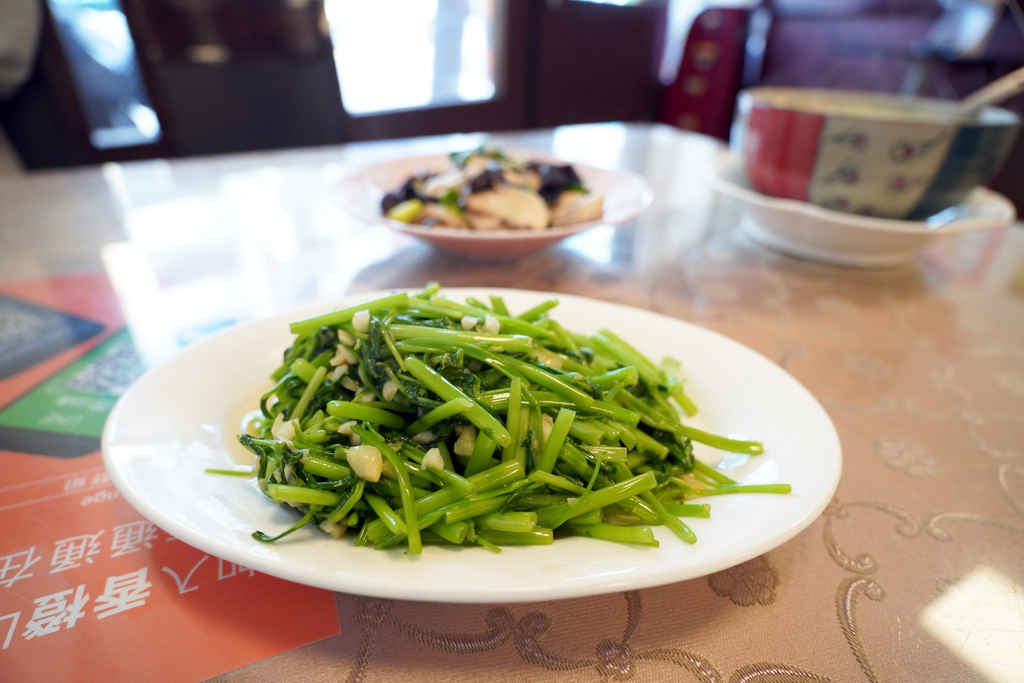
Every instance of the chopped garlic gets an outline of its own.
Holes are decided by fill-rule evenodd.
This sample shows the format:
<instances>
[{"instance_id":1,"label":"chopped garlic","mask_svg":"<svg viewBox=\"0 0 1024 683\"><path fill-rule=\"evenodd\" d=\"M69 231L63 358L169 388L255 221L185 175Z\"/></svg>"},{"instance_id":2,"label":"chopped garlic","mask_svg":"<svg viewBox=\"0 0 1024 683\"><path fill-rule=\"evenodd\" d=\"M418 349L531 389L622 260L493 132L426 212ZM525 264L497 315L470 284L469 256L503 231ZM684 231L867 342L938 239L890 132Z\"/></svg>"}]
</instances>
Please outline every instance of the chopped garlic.
<instances>
[{"instance_id":1,"label":"chopped garlic","mask_svg":"<svg viewBox=\"0 0 1024 683\"><path fill-rule=\"evenodd\" d=\"M295 437L295 431L294 426L291 421L285 421L282 413L278 413L271 428L272 435L278 440L284 442L289 448L293 448L293 441Z\"/></svg>"},{"instance_id":2,"label":"chopped garlic","mask_svg":"<svg viewBox=\"0 0 1024 683\"><path fill-rule=\"evenodd\" d=\"M466 426L457 427L456 430L459 435L453 447L454 452L458 455L467 457L471 455L475 447L477 432L475 427L466 425Z\"/></svg>"},{"instance_id":3,"label":"chopped garlic","mask_svg":"<svg viewBox=\"0 0 1024 683\"><path fill-rule=\"evenodd\" d=\"M461 325L464 330L468 331L474 329L479 322L479 318L467 314L462 317L461 321Z\"/></svg>"},{"instance_id":4,"label":"chopped garlic","mask_svg":"<svg viewBox=\"0 0 1024 683\"><path fill-rule=\"evenodd\" d=\"M338 382L343 376L347 374L349 367L348 365L339 365L332 369L332 371L327 375L328 379L332 382Z\"/></svg>"},{"instance_id":5,"label":"chopped garlic","mask_svg":"<svg viewBox=\"0 0 1024 683\"><path fill-rule=\"evenodd\" d=\"M343 345L338 345L335 350L335 353L329 362L332 366L351 365L357 363L358 360L352 350Z\"/></svg>"},{"instance_id":6,"label":"chopped garlic","mask_svg":"<svg viewBox=\"0 0 1024 683\"><path fill-rule=\"evenodd\" d=\"M435 434L429 430L425 430L418 433L412 437L415 442L421 444L426 444L431 442L435 440Z\"/></svg>"},{"instance_id":7,"label":"chopped garlic","mask_svg":"<svg viewBox=\"0 0 1024 683\"><path fill-rule=\"evenodd\" d=\"M366 391L359 394L355 397L355 402L360 403L370 403L376 401L377 398L376 395L369 391Z\"/></svg>"},{"instance_id":8,"label":"chopped garlic","mask_svg":"<svg viewBox=\"0 0 1024 683\"><path fill-rule=\"evenodd\" d=\"M377 482L381 477L383 466L383 459L380 450L371 445L359 445L348 449L346 456L348 462L355 474L366 481Z\"/></svg>"},{"instance_id":9,"label":"chopped garlic","mask_svg":"<svg viewBox=\"0 0 1024 683\"><path fill-rule=\"evenodd\" d=\"M341 380L341 386L349 391L356 392L360 389L358 385L350 376L346 375Z\"/></svg>"},{"instance_id":10,"label":"chopped garlic","mask_svg":"<svg viewBox=\"0 0 1024 683\"><path fill-rule=\"evenodd\" d=\"M542 437L544 442L547 442L551 431L553 427L553 418L546 414L541 414L542 424Z\"/></svg>"},{"instance_id":11,"label":"chopped garlic","mask_svg":"<svg viewBox=\"0 0 1024 683\"><path fill-rule=\"evenodd\" d=\"M535 358L541 363L556 370L562 370L563 366L563 358L561 355L554 353L542 348L536 348L534 351Z\"/></svg>"},{"instance_id":12,"label":"chopped garlic","mask_svg":"<svg viewBox=\"0 0 1024 683\"><path fill-rule=\"evenodd\" d=\"M353 315L352 322L353 327L357 332L366 333L369 331L370 315L369 311L364 309L357 312Z\"/></svg>"},{"instance_id":13,"label":"chopped garlic","mask_svg":"<svg viewBox=\"0 0 1024 683\"><path fill-rule=\"evenodd\" d=\"M438 448L431 448L426 453L422 461L422 466L429 469L442 470L446 467L442 456Z\"/></svg>"},{"instance_id":14,"label":"chopped garlic","mask_svg":"<svg viewBox=\"0 0 1024 683\"><path fill-rule=\"evenodd\" d=\"M383 460L381 474L385 477L392 480L398 480L398 473L394 466L387 460Z\"/></svg>"},{"instance_id":15,"label":"chopped garlic","mask_svg":"<svg viewBox=\"0 0 1024 683\"><path fill-rule=\"evenodd\" d=\"M352 426L357 424L357 421L353 420L349 420L340 424L337 429L338 432L343 435L349 436L353 435Z\"/></svg>"},{"instance_id":16,"label":"chopped garlic","mask_svg":"<svg viewBox=\"0 0 1024 683\"><path fill-rule=\"evenodd\" d=\"M382 396L385 401L390 401L394 398L398 391L398 384L391 380L387 380L384 384L381 390Z\"/></svg>"},{"instance_id":17,"label":"chopped garlic","mask_svg":"<svg viewBox=\"0 0 1024 683\"><path fill-rule=\"evenodd\" d=\"M484 323L481 329L485 332L491 334L496 334L500 332L500 323L496 317L489 314L485 316Z\"/></svg>"},{"instance_id":18,"label":"chopped garlic","mask_svg":"<svg viewBox=\"0 0 1024 683\"><path fill-rule=\"evenodd\" d=\"M354 346L356 340L352 335L345 330L340 328L336 330L338 339L340 343L348 347Z\"/></svg>"}]
</instances>

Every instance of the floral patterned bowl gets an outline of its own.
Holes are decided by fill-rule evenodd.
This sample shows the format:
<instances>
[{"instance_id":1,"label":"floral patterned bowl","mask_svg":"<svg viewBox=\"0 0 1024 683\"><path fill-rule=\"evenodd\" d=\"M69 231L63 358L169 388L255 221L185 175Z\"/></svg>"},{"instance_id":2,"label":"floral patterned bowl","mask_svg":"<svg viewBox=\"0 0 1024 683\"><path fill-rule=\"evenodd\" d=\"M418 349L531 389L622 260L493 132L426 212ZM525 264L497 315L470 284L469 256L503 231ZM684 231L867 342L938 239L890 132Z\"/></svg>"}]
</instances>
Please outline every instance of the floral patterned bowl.
<instances>
[{"instance_id":1,"label":"floral patterned bowl","mask_svg":"<svg viewBox=\"0 0 1024 683\"><path fill-rule=\"evenodd\" d=\"M751 184L759 192L773 197L799 200L837 211L888 218L919 220L961 203L973 190L988 181L1002 165L1019 132L1021 120L1013 111L996 108L983 109L974 119L957 122L952 101L853 91L771 87L749 89L740 94L734 148L742 158Z\"/></svg>"}]
</instances>

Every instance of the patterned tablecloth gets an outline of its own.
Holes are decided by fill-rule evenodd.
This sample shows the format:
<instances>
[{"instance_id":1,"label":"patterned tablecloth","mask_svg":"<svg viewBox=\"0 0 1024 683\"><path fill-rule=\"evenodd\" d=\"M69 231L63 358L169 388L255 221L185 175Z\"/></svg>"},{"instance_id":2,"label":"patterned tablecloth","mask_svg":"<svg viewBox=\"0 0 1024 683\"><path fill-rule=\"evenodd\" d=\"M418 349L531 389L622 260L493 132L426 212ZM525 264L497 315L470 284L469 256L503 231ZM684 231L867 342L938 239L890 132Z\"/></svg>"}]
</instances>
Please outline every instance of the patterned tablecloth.
<instances>
[{"instance_id":1,"label":"patterned tablecloth","mask_svg":"<svg viewBox=\"0 0 1024 683\"><path fill-rule=\"evenodd\" d=\"M631 167L652 182L656 201L642 217L620 228L598 228L514 261L488 264L446 255L410 238L350 219L331 197L339 177L356 166L383 158L468 146L480 140L469 136L32 174L0 183L0 529L0 679L12 680L92 679L239 680L383 680L1015 681L1024 669L1024 232L1020 226L966 235L925 248L906 266L881 270L839 268L791 258L759 247L743 236L740 210L709 192L705 176L720 151L714 142L661 127L602 125L498 136L493 141L599 165ZM705 577L653 588L542 603L440 604L331 593L268 577L189 547L142 519L114 490L97 451L103 420L118 395L146 367L226 325L359 291L417 287L432 279L450 286L501 286L581 295L641 307L713 329L764 354L792 374L822 403L839 433L843 450L842 482L824 514L795 538L759 557Z\"/></svg>"}]
</instances>

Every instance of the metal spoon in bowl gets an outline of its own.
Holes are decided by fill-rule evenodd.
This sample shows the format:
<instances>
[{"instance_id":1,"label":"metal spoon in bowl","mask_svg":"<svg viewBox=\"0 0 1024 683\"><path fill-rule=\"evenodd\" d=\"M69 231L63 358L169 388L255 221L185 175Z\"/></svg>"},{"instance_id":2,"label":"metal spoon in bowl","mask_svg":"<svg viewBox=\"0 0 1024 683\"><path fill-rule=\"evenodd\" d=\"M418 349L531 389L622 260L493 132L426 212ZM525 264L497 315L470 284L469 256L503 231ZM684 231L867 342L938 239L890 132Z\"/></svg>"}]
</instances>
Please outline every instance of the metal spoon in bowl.
<instances>
[{"instance_id":1,"label":"metal spoon in bowl","mask_svg":"<svg viewBox=\"0 0 1024 683\"><path fill-rule=\"evenodd\" d=\"M973 118L978 111L984 107L995 104L1024 91L1024 67L1021 67L983 87L958 102L955 109L955 116L957 120L963 120Z\"/></svg>"}]
</instances>

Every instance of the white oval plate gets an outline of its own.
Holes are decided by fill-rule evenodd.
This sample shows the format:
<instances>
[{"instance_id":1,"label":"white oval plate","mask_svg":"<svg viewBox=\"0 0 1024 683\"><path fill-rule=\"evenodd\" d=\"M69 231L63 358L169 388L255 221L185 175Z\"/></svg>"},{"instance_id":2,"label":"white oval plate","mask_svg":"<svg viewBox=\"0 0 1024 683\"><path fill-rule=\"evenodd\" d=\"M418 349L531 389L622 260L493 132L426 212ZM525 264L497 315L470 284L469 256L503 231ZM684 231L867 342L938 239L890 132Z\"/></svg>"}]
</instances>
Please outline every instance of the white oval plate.
<instances>
[{"instance_id":1,"label":"white oval plate","mask_svg":"<svg viewBox=\"0 0 1024 683\"><path fill-rule=\"evenodd\" d=\"M615 330L654 360L668 355L681 360L688 373L688 391L701 409L695 427L764 441L765 454L751 458L730 456L720 464L721 452L694 449L702 459L743 483L791 483L792 494L743 494L709 498L711 519L686 519L699 538L695 545L686 545L664 526L655 528L659 548L635 547L576 537L559 539L551 546L507 547L497 554L480 548L425 546L421 556L354 546L351 536L337 541L316 528L304 528L274 544L259 543L249 535L257 529L273 536L298 520L295 512L275 505L259 491L253 479L206 474L204 467L232 467L240 408L254 409L291 338L287 323L319 311L300 311L233 328L193 345L145 375L123 395L109 417L102 440L103 459L120 494L145 517L178 539L216 556L271 575L322 588L369 596L441 602L519 602L576 597L649 587L695 578L736 565L779 546L812 523L827 505L838 484L842 460L838 436L824 409L806 389L777 365L743 345L704 328L642 310L578 297L511 290L449 289L444 294L457 300L499 293L515 313L556 295L560 302L553 316L567 328L588 334L604 327ZM363 294L338 305L352 305L383 294Z\"/></svg>"},{"instance_id":2,"label":"white oval plate","mask_svg":"<svg viewBox=\"0 0 1024 683\"><path fill-rule=\"evenodd\" d=\"M967 197L964 203L923 221L911 221L871 217L835 211L801 201L766 196L751 188L739 159L732 154L722 154L709 180L713 189L737 203L745 211L740 226L749 238L766 247L789 255L835 265L863 268L886 268L904 265L912 260L916 251L930 242L971 231L1001 228L1011 224L1016 219L1016 209L1005 196L985 188L978 188Z\"/></svg>"},{"instance_id":3,"label":"white oval plate","mask_svg":"<svg viewBox=\"0 0 1024 683\"><path fill-rule=\"evenodd\" d=\"M395 230L423 240L445 251L462 256L481 259L508 259L523 256L588 229L602 225L617 225L636 217L649 207L653 199L653 192L645 179L634 172L622 169L608 170L573 162L559 161L539 152L509 151L509 155L516 158L572 164L585 187L592 192L604 196L604 215L600 220L551 228L542 231L522 230L479 231L470 229L420 226L390 219L381 214L381 201L386 193L397 190L411 177L424 171L442 171L450 168L450 155L440 154L401 158L368 166L342 180L338 186L338 199L344 208L361 220L385 225Z\"/></svg>"}]
</instances>

